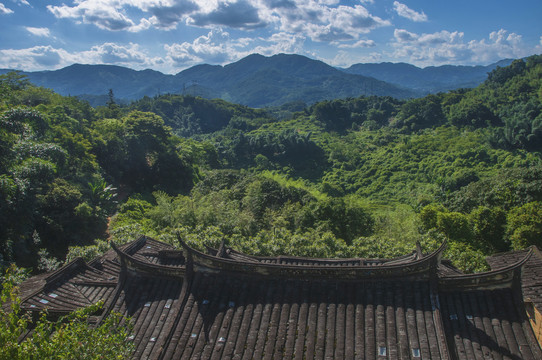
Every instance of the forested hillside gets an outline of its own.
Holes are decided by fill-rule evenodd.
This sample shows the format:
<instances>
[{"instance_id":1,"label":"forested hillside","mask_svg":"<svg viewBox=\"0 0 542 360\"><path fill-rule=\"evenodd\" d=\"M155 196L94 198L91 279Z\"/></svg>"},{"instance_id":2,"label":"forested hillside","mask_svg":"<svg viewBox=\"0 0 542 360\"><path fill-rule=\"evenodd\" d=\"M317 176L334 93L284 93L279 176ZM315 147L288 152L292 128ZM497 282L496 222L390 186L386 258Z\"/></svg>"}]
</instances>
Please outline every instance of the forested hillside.
<instances>
[{"instance_id":1,"label":"forested hillside","mask_svg":"<svg viewBox=\"0 0 542 360\"><path fill-rule=\"evenodd\" d=\"M282 254L332 257L339 256L390 257L413 251L417 240L427 252L448 239L448 257L467 272L486 269L485 255L542 243L542 56L534 56L493 71L480 87L407 100L375 96L321 101L307 108L297 102L258 110L221 101L178 95L146 97L125 106L116 105L112 92L107 106L94 108L73 97L64 97L31 84L17 72L0 76L0 249L3 261L48 270L77 255L90 258L109 248L106 240L127 241L142 233L176 244L178 235L195 247L216 246L223 240L240 251L259 255Z\"/></svg>"}]
</instances>

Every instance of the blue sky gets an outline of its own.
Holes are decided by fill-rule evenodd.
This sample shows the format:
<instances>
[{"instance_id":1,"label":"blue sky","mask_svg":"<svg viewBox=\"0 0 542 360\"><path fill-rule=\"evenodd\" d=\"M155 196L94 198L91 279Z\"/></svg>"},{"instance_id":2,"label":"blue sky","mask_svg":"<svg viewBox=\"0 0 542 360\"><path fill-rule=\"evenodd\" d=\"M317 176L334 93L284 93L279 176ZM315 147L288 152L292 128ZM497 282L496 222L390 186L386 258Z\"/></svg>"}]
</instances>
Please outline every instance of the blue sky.
<instances>
[{"instance_id":1,"label":"blue sky","mask_svg":"<svg viewBox=\"0 0 542 360\"><path fill-rule=\"evenodd\" d=\"M267 56L279 53L295 53L318 59L335 66L349 66L356 63L379 62L407 62L421 67L446 64L484 65L506 58L516 58L542 53L542 0L400 0L226 0L58 0L0 0L0 67L29 71L57 69L74 63L119 65L137 69L153 69L167 73L175 73L197 64L228 64L254 52Z\"/></svg>"}]
</instances>

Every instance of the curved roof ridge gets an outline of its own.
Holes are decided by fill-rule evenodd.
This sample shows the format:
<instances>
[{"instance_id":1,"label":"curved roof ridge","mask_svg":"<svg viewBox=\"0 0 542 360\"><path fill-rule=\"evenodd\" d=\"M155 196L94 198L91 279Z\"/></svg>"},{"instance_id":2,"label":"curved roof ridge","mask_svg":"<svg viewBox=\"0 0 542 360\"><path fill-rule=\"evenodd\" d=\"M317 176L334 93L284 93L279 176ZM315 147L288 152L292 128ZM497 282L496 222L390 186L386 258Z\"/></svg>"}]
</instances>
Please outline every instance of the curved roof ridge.
<instances>
[{"instance_id":1,"label":"curved roof ridge","mask_svg":"<svg viewBox=\"0 0 542 360\"><path fill-rule=\"evenodd\" d=\"M166 276L179 277L184 277L185 271L186 271L185 267L177 266L171 266L158 264L154 264L149 262L138 259L118 247L112 242L111 243L112 247L119 257L121 261L125 263L127 268L131 270L140 271L152 276L162 275Z\"/></svg>"},{"instance_id":2,"label":"curved roof ridge","mask_svg":"<svg viewBox=\"0 0 542 360\"><path fill-rule=\"evenodd\" d=\"M446 290L450 288L464 287L468 288L472 287L481 288L498 288L511 286L512 282L514 279L514 274L522 269L523 265L527 262L534 252L532 248L530 248L526 255L521 259L514 263L504 267L479 273L467 274L461 274L445 275L439 278L439 283L444 286L443 290Z\"/></svg>"},{"instance_id":3,"label":"curved roof ridge","mask_svg":"<svg viewBox=\"0 0 542 360\"><path fill-rule=\"evenodd\" d=\"M406 263L405 261L409 260L414 261L425 257L422 253L420 256L420 250L416 249L409 253L399 256L391 258L364 258L360 257L338 258L323 258L300 256L287 255L269 256L250 255L234 249L231 247L225 246L228 255L240 256L240 260L245 260L242 258L251 259L260 262L270 261L293 260L300 262L310 262L323 263L328 262L332 264L335 263L358 262L362 265L365 264L391 265L393 263ZM217 255L210 255L212 256L218 256L218 250L208 246L205 247Z\"/></svg>"},{"instance_id":4,"label":"curved roof ridge","mask_svg":"<svg viewBox=\"0 0 542 360\"><path fill-rule=\"evenodd\" d=\"M354 279L371 277L410 276L426 273L432 268L436 268L440 261L443 250L446 248L446 241L435 251L422 258L406 263L383 264L379 266L355 265L350 266L332 265L303 265L272 263L253 262L224 258L205 254L188 246L182 239L178 239L181 245L192 257L194 261L194 265L209 270L226 270L236 272L241 272L256 273L262 275L288 276L329 277L334 277L339 276Z\"/></svg>"}]
</instances>

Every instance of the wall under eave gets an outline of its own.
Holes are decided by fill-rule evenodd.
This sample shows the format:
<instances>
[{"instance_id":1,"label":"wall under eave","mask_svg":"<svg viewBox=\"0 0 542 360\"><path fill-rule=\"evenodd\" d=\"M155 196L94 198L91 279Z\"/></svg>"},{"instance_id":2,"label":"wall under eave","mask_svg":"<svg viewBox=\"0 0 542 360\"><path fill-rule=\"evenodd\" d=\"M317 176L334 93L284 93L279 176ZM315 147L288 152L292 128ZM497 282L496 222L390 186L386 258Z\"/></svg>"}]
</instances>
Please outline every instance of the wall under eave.
<instances>
[{"instance_id":1,"label":"wall under eave","mask_svg":"<svg viewBox=\"0 0 542 360\"><path fill-rule=\"evenodd\" d=\"M525 304L526 309L529 320L535 336L540 346L542 347L542 313L535 307L531 301L527 301Z\"/></svg>"}]
</instances>

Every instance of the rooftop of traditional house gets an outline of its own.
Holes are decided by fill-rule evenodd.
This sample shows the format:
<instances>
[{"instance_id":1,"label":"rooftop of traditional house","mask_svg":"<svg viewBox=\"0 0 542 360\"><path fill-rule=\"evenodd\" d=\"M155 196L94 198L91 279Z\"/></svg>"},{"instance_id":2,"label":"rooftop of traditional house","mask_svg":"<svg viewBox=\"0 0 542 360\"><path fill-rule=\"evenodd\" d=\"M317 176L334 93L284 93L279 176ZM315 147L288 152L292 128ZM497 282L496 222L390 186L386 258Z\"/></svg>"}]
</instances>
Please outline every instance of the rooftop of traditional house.
<instances>
[{"instance_id":1,"label":"rooftop of traditional house","mask_svg":"<svg viewBox=\"0 0 542 360\"><path fill-rule=\"evenodd\" d=\"M478 274L464 274L441 257L446 243L432 253L424 254L419 246L410 254L394 259L320 259L285 256L259 257L240 253L222 244L218 249L208 248L205 254L181 242L182 250L144 236L123 246L117 247L87 264L80 258L52 273L32 278L22 284L22 308L34 312L47 308L50 314L63 314L100 300L104 301L104 311L93 319L98 323L112 311L131 317L134 328L135 359L223 358L252 359L542 359L542 352L524 304L526 294L538 307L542 288L539 275L542 258L536 248L516 253L503 254L488 260L493 270ZM526 280L536 289L527 292Z\"/></svg>"}]
</instances>

